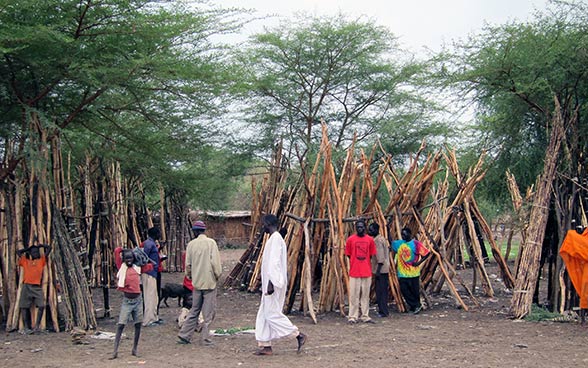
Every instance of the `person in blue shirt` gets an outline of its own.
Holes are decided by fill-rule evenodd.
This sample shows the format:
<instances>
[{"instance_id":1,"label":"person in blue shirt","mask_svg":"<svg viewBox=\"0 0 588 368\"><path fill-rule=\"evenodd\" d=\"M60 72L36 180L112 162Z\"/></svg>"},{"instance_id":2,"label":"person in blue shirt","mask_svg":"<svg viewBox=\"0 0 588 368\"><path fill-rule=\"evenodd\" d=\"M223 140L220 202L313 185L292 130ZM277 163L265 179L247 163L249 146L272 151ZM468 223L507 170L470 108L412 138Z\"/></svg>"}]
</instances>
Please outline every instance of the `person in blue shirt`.
<instances>
[{"instance_id":1,"label":"person in blue shirt","mask_svg":"<svg viewBox=\"0 0 588 368\"><path fill-rule=\"evenodd\" d=\"M159 258L159 250L156 242L160 239L161 233L158 227L153 227L148 230L148 238L143 244L143 250L150 259L154 269L145 272L141 274L141 279L143 287L144 308L143 321L143 326L151 326L159 324L162 322L158 317L157 310L159 299L157 287L157 276L160 259Z\"/></svg>"}]
</instances>

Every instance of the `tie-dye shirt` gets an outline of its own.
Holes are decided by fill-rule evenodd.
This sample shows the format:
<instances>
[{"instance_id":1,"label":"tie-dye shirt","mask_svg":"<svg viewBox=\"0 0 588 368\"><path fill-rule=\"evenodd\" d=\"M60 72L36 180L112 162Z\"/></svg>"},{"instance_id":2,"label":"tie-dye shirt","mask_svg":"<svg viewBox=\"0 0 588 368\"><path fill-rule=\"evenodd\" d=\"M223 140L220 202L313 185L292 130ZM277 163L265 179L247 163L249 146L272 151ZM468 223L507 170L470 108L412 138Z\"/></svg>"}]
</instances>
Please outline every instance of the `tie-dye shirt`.
<instances>
[{"instance_id":1,"label":"tie-dye shirt","mask_svg":"<svg viewBox=\"0 0 588 368\"><path fill-rule=\"evenodd\" d=\"M429 252L420 241L414 239L407 242L404 240L396 240L392 242L392 250L396 253L395 258L397 269L398 277L403 278L420 277L420 266L412 265L422 257L426 256Z\"/></svg>"}]
</instances>

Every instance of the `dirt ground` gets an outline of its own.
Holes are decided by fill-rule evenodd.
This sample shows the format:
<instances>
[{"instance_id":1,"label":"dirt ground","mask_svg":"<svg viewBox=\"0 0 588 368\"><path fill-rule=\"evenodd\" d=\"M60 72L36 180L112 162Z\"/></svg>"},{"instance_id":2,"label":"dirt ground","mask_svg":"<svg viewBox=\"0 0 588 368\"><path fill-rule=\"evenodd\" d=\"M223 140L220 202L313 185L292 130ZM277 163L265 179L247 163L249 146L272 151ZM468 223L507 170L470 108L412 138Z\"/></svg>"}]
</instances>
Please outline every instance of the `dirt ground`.
<instances>
[{"instance_id":1,"label":"dirt ground","mask_svg":"<svg viewBox=\"0 0 588 368\"><path fill-rule=\"evenodd\" d=\"M130 355L133 332L129 325L124 332L127 336L121 343L118 360L108 360L113 348L113 340L85 337L86 345L73 345L70 333L49 333L37 335L22 335L18 333L4 333L0 338L0 367L117 367L134 366L157 367L367 367L524 367L543 368L588 366L588 330L577 323L512 321L507 315L510 296L496 276L496 268L490 265L496 296L492 298L480 297L481 307L466 312L457 308L450 295L432 296L432 306L418 315L393 313L385 319L375 317L376 324L347 325L346 319L335 313L320 315L318 324L313 324L311 319L300 314L290 315L291 320L309 337L303 353L296 354L296 340L285 340L274 343L274 356L259 357L252 354L256 347L254 335L246 334L213 337L214 346L206 347L198 344L180 345L176 344L177 326L175 320L180 310L175 299L160 310L160 318L165 319L165 325L143 328L139 347L140 357ZM211 329L254 327L259 295L222 289L219 293L217 315ZM244 250L223 250L222 254L225 276L229 272ZM99 320L98 331L115 332L117 319L113 318ZM120 293L114 290L111 294L113 310L112 315L117 318L120 305ZM163 282L179 282L183 276L178 273L164 273ZM102 292L96 292L96 308L101 306ZM377 315L372 308L371 316Z\"/></svg>"}]
</instances>

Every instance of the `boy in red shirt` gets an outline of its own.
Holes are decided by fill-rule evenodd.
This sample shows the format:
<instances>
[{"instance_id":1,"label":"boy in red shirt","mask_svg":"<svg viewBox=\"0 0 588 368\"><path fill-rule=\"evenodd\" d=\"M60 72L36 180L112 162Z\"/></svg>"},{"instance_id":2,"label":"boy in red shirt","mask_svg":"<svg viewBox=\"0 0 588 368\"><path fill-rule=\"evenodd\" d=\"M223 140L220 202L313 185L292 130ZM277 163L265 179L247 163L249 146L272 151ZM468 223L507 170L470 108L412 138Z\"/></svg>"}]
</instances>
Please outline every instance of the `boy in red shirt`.
<instances>
[{"instance_id":1,"label":"boy in red shirt","mask_svg":"<svg viewBox=\"0 0 588 368\"><path fill-rule=\"evenodd\" d=\"M119 316L118 326L115 338L113 356L109 359L116 359L118 354L118 350L123 330L128 321L132 320L135 326L134 341L132 351L132 356L138 356L137 349L140 336L143 313L143 304L140 286L140 280L141 268L133 264L135 260L132 250L126 249L122 251L122 258L123 262L117 274L118 281L117 283L118 289L124 293Z\"/></svg>"},{"instance_id":2,"label":"boy in red shirt","mask_svg":"<svg viewBox=\"0 0 588 368\"><path fill-rule=\"evenodd\" d=\"M376 248L375 243L372 237L365 234L366 228L364 220L358 220L355 225L356 229L356 233L347 239L345 249L345 255L349 257L350 268L349 271L350 280L349 285L349 311L348 322L352 324L357 323L359 315L359 309L361 309L361 316L360 320L367 323L374 323L369 316L369 299L372 274L371 261L371 257L376 255Z\"/></svg>"},{"instance_id":3,"label":"boy in red shirt","mask_svg":"<svg viewBox=\"0 0 588 368\"><path fill-rule=\"evenodd\" d=\"M42 244L18 250L16 254L20 257L18 264L22 268L23 276L23 282L19 306L24 319L25 331L27 334L40 331L40 324L45 308L45 297L41 285L44 267L47 263L47 256L51 250L50 245ZM35 326L31 326L32 322L32 317L30 314L30 309L33 304L38 308ZM45 249L44 255L40 255L40 247Z\"/></svg>"}]
</instances>

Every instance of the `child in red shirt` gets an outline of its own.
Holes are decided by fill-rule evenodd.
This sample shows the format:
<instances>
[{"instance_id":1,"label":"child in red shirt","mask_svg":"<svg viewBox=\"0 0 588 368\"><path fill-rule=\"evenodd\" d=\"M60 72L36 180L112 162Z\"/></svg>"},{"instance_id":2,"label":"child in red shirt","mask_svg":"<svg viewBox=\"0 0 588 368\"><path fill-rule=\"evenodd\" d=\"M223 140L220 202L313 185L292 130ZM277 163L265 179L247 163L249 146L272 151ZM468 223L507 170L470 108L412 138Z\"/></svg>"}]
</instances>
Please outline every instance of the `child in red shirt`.
<instances>
[{"instance_id":1,"label":"child in red shirt","mask_svg":"<svg viewBox=\"0 0 588 368\"><path fill-rule=\"evenodd\" d=\"M119 317L118 326L115 338L113 356L109 359L116 359L118 355L118 350L123 330L128 321L132 320L135 326L135 331L132 352L132 356L138 356L137 350L139 341L143 316L143 305L140 286L140 280L141 268L133 264L135 260L132 250L126 249L122 251L122 263L117 275L118 281L117 283L118 289L124 293Z\"/></svg>"},{"instance_id":2,"label":"child in red shirt","mask_svg":"<svg viewBox=\"0 0 588 368\"><path fill-rule=\"evenodd\" d=\"M40 324L45 308L45 297L41 286L44 266L47 264L47 256L51 250L50 245L42 244L18 250L16 254L20 256L18 264L22 268L23 276L23 282L19 304L19 307L24 320L25 328L25 333L29 334L40 331ZM32 324L32 317L30 313L30 309L33 304L38 308L36 322L33 328ZM41 256L40 251L41 246L45 250L45 254Z\"/></svg>"}]
</instances>

